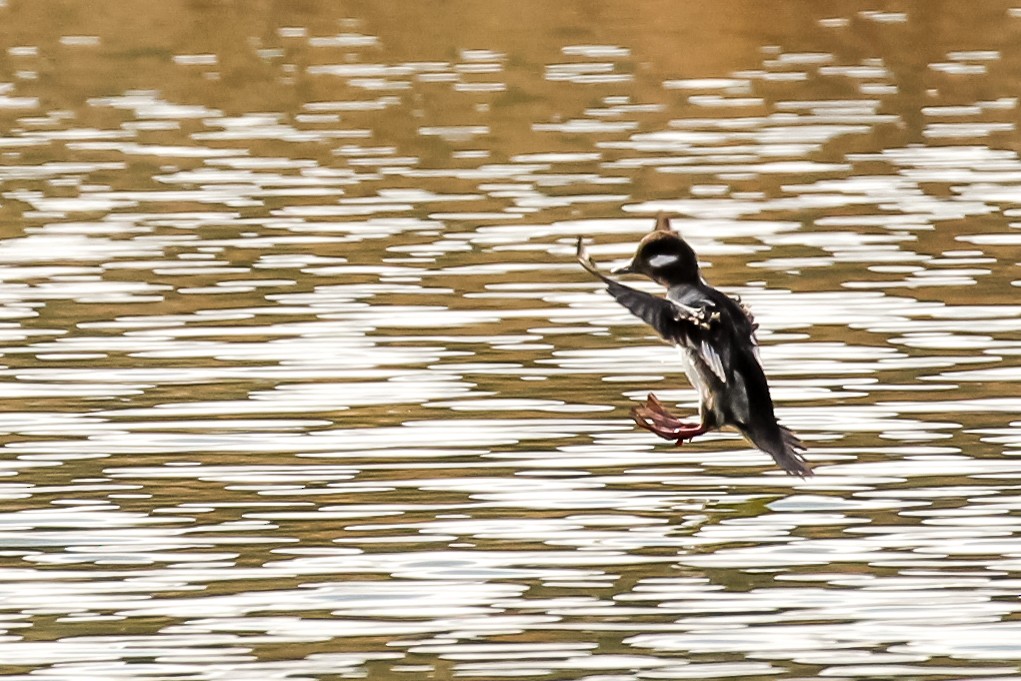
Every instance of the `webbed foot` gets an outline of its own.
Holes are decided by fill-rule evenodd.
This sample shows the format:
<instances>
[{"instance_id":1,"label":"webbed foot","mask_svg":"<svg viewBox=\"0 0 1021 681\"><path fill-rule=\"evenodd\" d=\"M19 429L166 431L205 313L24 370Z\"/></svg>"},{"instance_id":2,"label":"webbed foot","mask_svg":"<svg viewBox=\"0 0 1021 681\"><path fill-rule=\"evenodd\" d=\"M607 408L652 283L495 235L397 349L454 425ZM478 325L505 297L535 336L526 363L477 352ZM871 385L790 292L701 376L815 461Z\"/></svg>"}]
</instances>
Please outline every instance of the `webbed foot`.
<instances>
[{"instance_id":1,"label":"webbed foot","mask_svg":"<svg viewBox=\"0 0 1021 681\"><path fill-rule=\"evenodd\" d=\"M708 428L702 424L684 422L669 413L655 395L650 392L645 403L632 408L631 415L636 424L664 439L675 441L678 446L685 441L707 432Z\"/></svg>"}]
</instances>

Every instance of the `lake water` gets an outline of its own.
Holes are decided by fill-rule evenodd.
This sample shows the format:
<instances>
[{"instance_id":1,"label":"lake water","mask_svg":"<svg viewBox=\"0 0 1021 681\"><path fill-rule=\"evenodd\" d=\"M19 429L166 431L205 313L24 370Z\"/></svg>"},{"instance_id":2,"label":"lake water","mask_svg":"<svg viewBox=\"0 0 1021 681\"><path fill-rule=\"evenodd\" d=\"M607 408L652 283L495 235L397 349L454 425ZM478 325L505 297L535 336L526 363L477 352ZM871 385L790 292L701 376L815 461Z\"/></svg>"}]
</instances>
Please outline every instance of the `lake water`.
<instances>
[{"instance_id":1,"label":"lake water","mask_svg":"<svg viewBox=\"0 0 1021 681\"><path fill-rule=\"evenodd\" d=\"M1021 671L1021 108L1021 9L1002 2L465 2L0 2L0 671L9 679L500 679L623 681L631 679L996 679ZM754 310L779 416L805 439L816 478L788 478L734 433L714 433L677 449L632 425L627 410L652 390L681 414L697 407L676 355L612 301L572 258L578 235L604 267L628 257L658 211L668 211L703 260L707 278Z\"/></svg>"}]
</instances>

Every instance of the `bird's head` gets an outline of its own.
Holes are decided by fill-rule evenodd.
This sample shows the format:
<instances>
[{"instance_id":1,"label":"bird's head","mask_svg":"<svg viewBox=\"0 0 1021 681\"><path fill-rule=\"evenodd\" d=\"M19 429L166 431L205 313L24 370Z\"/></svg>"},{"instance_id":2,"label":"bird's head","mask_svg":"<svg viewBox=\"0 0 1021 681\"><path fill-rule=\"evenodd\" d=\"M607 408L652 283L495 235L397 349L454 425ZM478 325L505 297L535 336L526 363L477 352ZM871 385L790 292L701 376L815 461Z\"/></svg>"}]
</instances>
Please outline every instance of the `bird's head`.
<instances>
[{"instance_id":1,"label":"bird's head","mask_svg":"<svg viewBox=\"0 0 1021 681\"><path fill-rule=\"evenodd\" d=\"M642 239L631 262L624 266L613 270L613 274L642 274L667 287L683 283L694 283L700 280L700 273L696 254L690 246L675 232L671 229L666 215L661 214L657 217L656 228Z\"/></svg>"}]
</instances>

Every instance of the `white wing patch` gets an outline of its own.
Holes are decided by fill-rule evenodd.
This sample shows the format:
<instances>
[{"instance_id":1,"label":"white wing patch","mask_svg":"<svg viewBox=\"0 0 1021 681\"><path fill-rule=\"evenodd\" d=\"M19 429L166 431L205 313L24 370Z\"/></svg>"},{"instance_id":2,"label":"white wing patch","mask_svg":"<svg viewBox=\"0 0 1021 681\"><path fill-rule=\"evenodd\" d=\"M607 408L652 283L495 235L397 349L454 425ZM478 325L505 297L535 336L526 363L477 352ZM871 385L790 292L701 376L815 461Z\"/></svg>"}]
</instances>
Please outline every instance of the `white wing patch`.
<instances>
[{"instance_id":1,"label":"white wing patch","mask_svg":"<svg viewBox=\"0 0 1021 681\"><path fill-rule=\"evenodd\" d=\"M722 383L727 383L727 376L721 359L715 349L706 340L702 340L700 344L699 352L702 358L711 371L719 378Z\"/></svg>"},{"instance_id":2,"label":"white wing patch","mask_svg":"<svg viewBox=\"0 0 1021 681\"><path fill-rule=\"evenodd\" d=\"M727 373L720 355L708 338L697 338L706 334L712 335L712 326L720 320L720 313L712 302L706 301L704 306L698 307L692 307L678 301L668 298L674 307L677 320L693 326L694 338L687 332L683 334L684 340L680 341L688 348L691 355L690 359L695 360L697 364L704 365L707 377L710 373L725 385L728 381Z\"/></svg>"}]
</instances>

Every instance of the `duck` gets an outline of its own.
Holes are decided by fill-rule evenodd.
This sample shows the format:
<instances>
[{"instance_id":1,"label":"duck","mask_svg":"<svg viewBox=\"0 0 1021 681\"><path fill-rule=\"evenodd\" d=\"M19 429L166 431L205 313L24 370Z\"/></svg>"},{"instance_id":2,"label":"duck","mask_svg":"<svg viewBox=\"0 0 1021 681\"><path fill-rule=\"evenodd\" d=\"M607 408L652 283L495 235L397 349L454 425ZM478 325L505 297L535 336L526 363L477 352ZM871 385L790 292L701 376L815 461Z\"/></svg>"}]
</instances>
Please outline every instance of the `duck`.
<instances>
[{"instance_id":1,"label":"duck","mask_svg":"<svg viewBox=\"0 0 1021 681\"><path fill-rule=\"evenodd\" d=\"M814 474L805 459L806 447L792 431L778 422L770 390L760 357L754 318L746 306L710 285L702 275L695 250L671 227L668 215L659 214L652 231L642 238L631 262L610 272L615 275L643 275L666 288L666 296L662 297L628 286L602 273L587 253L582 236L577 239L576 258L583 268L605 284L607 292L622 306L654 329L660 337L680 350L686 375L699 396L699 422L685 422L670 413L653 393L649 393L645 402L632 408L631 417L638 426L678 445L709 432L732 426L757 448L770 455L778 466L789 475L805 478Z\"/></svg>"}]
</instances>

